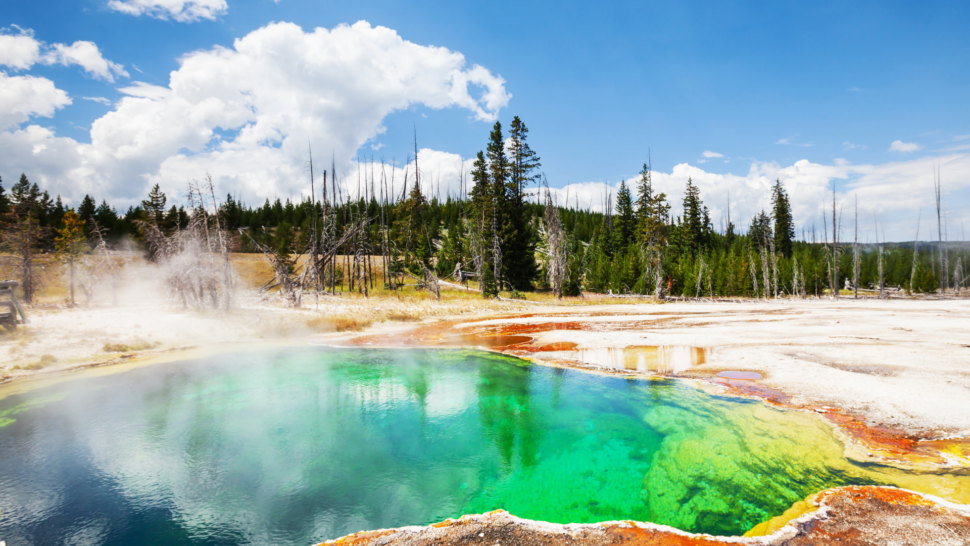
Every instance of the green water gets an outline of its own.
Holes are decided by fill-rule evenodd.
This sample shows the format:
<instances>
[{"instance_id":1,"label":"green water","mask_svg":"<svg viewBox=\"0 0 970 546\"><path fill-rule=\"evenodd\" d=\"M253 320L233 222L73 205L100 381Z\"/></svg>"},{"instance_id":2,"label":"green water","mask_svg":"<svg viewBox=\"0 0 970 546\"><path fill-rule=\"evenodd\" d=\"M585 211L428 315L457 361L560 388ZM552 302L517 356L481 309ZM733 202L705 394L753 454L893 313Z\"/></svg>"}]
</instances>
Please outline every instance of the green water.
<instances>
[{"instance_id":1,"label":"green water","mask_svg":"<svg viewBox=\"0 0 970 546\"><path fill-rule=\"evenodd\" d=\"M119 544L308 544L359 530L421 524L502 508L521 517L563 523L630 519L668 524L689 531L738 535L818 490L844 484L897 483L901 472L849 463L828 426L814 415L775 410L759 402L714 396L673 380L634 380L531 365L518 359L472 350L339 350L310 348L280 352L259 352L144 367L112 375L78 379L0 401L0 538L9 545L62 543Z\"/></svg>"}]
</instances>

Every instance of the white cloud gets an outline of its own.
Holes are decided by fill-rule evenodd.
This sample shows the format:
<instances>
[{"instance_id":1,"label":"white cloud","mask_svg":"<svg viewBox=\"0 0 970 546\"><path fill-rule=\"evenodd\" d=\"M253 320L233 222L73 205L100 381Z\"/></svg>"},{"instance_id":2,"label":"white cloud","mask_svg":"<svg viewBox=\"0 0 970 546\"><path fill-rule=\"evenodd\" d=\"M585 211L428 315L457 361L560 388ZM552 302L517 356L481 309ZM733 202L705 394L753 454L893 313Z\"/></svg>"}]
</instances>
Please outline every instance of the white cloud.
<instances>
[{"instance_id":1,"label":"white cloud","mask_svg":"<svg viewBox=\"0 0 970 546\"><path fill-rule=\"evenodd\" d=\"M725 156L722 154L711 151L704 151L702 155L703 155L704 158L721 158Z\"/></svg>"},{"instance_id":2,"label":"white cloud","mask_svg":"<svg viewBox=\"0 0 970 546\"><path fill-rule=\"evenodd\" d=\"M0 70L0 130L9 128L24 122L33 116L50 117L59 109L71 104L71 100L63 90L57 89L52 81L45 78L32 76L10 76Z\"/></svg>"},{"instance_id":3,"label":"white cloud","mask_svg":"<svg viewBox=\"0 0 970 546\"><path fill-rule=\"evenodd\" d=\"M49 45L35 39L32 30L14 26L20 33L11 35L7 29L0 29L0 65L4 65L16 70L25 70L37 63L47 64L77 65L96 78L113 83L118 76L128 77L128 74L120 64L105 59L94 42L86 41L77 41L70 45L58 43Z\"/></svg>"},{"instance_id":4,"label":"white cloud","mask_svg":"<svg viewBox=\"0 0 970 546\"><path fill-rule=\"evenodd\" d=\"M862 149L864 149L868 148L866 146L861 144L857 144L846 141L842 143L844 151L845 150Z\"/></svg>"},{"instance_id":5,"label":"white cloud","mask_svg":"<svg viewBox=\"0 0 970 546\"><path fill-rule=\"evenodd\" d=\"M21 139L32 148L41 141L51 141L45 150L25 158L0 155L0 172L32 172L31 164L46 165L35 179L51 191L73 201L90 192L124 204L136 202L156 182L174 198L188 181L210 171L221 190L231 191L254 203L276 196L298 195L307 190L307 141L318 154L317 161L329 165L333 153L341 179L349 186L354 167L352 160L360 147L385 131L381 121L390 113L418 104L437 109L453 107L468 109L475 120L493 121L510 99L501 77L478 65L468 66L462 54L438 47L422 46L403 40L395 31L363 22L306 32L292 23L272 23L236 40L232 48L220 47L186 54L166 87L136 81L120 90L125 96L115 103L114 109L92 123L89 145L29 128L4 134L6 141ZM54 149L61 150L72 141L74 152L48 158ZM436 180L448 181L444 167L434 168ZM434 165L434 159L421 159L422 172Z\"/></svg>"},{"instance_id":6,"label":"white cloud","mask_svg":"<svg viewBox=\"0 0 970 546\"><path fill-rule=\"evenodd\" d=\"M958 135L954 137L953 138L954 141L958 141L963 140L970 139L970 134L966 134L968 135Z\"/></svg>"},{"instance_id":7,"label":"white cloud","mask_svg":"<svg viewBox=\"0 0 970 546\"><path fill-rule=\"evenodd\" d=\"M894 151L903 153L907 153L917 151L923 148L922 146L916 143L905 143L899 140L897 140L892 142L889 148L889 151Z\"/></svg>"},{"instance_id":8,"label":"white cloud","mask_svg":"<svg viewBox=\"0 0 970 546\"><path fill-rule=\"evenodd\" d=\"M0 65L4 65L16 70L26 70L40 59L40 43L34 39L32 31L23 29L14 25L19 34L10 34L8 28L0 29Z\"/></svg>"},{"instance_id":9,"label":"white cloud","mask_svg":"<svg viewBox=\"0 0 970 546\"><path fill-rule=\"evenodd\" d=\"M840 208L844 203L843 226L851 226L848 199L859 196L860 233L865 235L877 219L890 240L913 240L919 209L930 207L933 201L933 166L938 163L943 173L945 195L949 195L947 214L953 223L962 217L970 217L970 204L963 196L970 185L970 153L928 157L879 165L853 165L844 159L836 160L834 165L824 165L802 160L786 167L770 162L753 162L745 175L711 173L685 163L677 165L668 173L655 171L652 176L655 189L665 193L672 206L671 215L681 215L684 188L689 177L700 190L702 199L709 208L715 227L720 229L726 216L727 201L730 194L732 222L746 230L752 217L761 210L770 210L771 186L777 178L783 183L792 203L798 237L815 223L818 239L822 237L822 213L831 213L832 183L836 181L839 190L836 196ZM607 191L615 197L618 186L589 182L569 185L552 190L559 203L574 206L602 211ZM634 189L638 177L625 181Z\"/></svg>"},{"instance_id":10,"label":"white cloud","mask_svg":"<svg viewBox=\"0 0 970 546\"><path fill-rule=\"evenodd\" d=\"M786 145L790 145L804 147L812 147L812 142L806 143L797 143L793 142L792 136L787 138L779 139L776 144Z\"/></svg>"},{"instance_id":11,"label":"white cloud","mask_svg":"<svg viewBox=\"0 0 970 546\"><path fill-rule=\"evenodd\" d=\"M850 88L849 87L848 91L853 92L860 92L864 91L860 88L854 86Z\"/></svg>"},{"instance_id":12,"label":"white cloud","mask_svg":"<svg viewBox=\"0 0 970 546\"><path fill-rule=\"evenodd\" d=\"M113 83L116 76L128 77L129 75L120 64L104 59L95 43L88 41L77 41L69 46L62 44L53 44L48 52L43 56L42 61L46 64L79 65L87 72L97 78Z\"/></svg>"},{"instance_id":13,"label":"white cloud","mask_svg":"<svg viewBox=\"0 0 970 546\"><path fill-rule=\"evenodd\" d=\"M81 97L82 99L91 101L106 105L111 105L112 103L110 100L104 97Z\"/></svg>"},{"instance_id":14,"label":"white cloud","mask_svg":"<svg viewBox=\"0 0 970 546\"><path fill-rule=\"evenodd\" d=\"M179 22L194 22L204 19L213 20L227 12L228 6L225 0L110 0L107 8L131 15L138 16L144 15L165 20L172 19Z\"/></svg>"}]
</instances>

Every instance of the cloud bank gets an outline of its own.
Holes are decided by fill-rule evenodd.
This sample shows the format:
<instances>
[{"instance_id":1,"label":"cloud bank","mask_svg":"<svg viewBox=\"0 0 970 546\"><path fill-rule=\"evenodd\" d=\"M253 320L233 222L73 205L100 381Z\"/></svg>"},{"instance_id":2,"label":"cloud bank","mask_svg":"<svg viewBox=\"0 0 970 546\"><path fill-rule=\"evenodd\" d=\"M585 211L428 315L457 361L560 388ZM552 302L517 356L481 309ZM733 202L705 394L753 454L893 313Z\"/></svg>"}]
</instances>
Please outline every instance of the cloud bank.
<instances>
[{"instance_id":1,"label":"cloud bank","mask_svg":"<svg viewBox=\"0 0 970 546\"><path fill-rule=\"evenodd\" d=\"M799 239L804 227L808 240L814 222L818 240L822 238L823 211L831 219L832 187L835 182L837 207L842 211L843 240L852 230L854 199L858 198L860 232L862 240L875 241L877 222L881 241L884 236L891 241L913 240L918 217L922 209L921 239L927 240L933 204L933 167L938 164L943 175L944 205L949 240L963 239L963 217L970 221L970 207L965 206L966 199L952 199L970 190L970 153L926 157L877 165L852 165L845 161L837 161L835 165L826 165L803 160L786 167L770 162L754 162L746 175L716 174L685 163L677 165L668 173L655 171L652 175L655 190L664 192L672 206L671 215L682 215L682 198L688 177L700 189L702 199L710 211L712 220L718 230L726 226L728 199L732 223L745 230L753 216L762 210L770 211L771 187L776 179L781 180L791 200ZM618 184L610 185L599 181L568 185L553 191L559 203L602 211L608 191L615 198ZM637 177L632 177L625 182L635 192Z\"/></svg>"},{"instance_id":2,"label":"cloud bank","mask_svg":"<svg viewBox=\"0 0 970 546\"><path fill-rule=\"evenodd\" d=\"M236 40L231 48L219 47L187 54L165 87L135 81L119 90L125 95L112 110L92 123L90 145L54 134L51 130L33 125L0 133L0 146L12 152L0 159L0 174L14 176L24 171L51 191L75 202L86 193L111 196L122 203L134 203L156 182L169 194L177 194L188 181L211 171L222 192L232 191L253 201L305 192L308 143L313 145L319 163L328 163L332 152L341 175L352 174L354 156L364 143L385 131L382 120L392 112L418 104L437 109L455 107L467 109L475 120L494 121L510 99L502 78L477 65L468 66L462 54L439 47L417 45L401 38L395 31L363 22L307 32L292 23L272 23ZM48 97L47 102L20 107L7 124L22 122L26 116L47 115L67 98Z\"/></svg>"}]
</instances>

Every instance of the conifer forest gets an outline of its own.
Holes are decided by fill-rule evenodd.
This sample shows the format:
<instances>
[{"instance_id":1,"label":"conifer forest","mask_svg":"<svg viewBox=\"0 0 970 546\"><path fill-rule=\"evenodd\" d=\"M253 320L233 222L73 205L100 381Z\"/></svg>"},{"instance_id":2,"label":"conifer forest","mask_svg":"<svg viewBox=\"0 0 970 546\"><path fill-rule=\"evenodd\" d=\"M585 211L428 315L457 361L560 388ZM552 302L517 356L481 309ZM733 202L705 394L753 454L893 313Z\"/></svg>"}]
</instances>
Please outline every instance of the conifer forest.
<instances>
[{"instance_id":1,"label":"conifer forest","mask_svg":"<svg viewBox=\"0 0 970 546\"><path fill-rule=\"evenodd\" d=\"M43 190L24 173L6 189L0 180L0 209L3 249L29 297L32 257L69 248L72 261L80 253L134 248L152 255L152 236L170 236L201 220L225 232L231 252L264 252L274 263L278 284L285 284L311 268L313 289L329 292L433 288L441 280L475 288L485 297L519 297L528 291L550 291L558 297L596 293L622 296L647 295L659 298L766 298L841 295L945 294L963 289L967 282L968 246L945 240L939 215L923 218L922 230L913 242L871 242L873 232L858 217L856 203L835 199L819 204L824 212L822 226L795 226L791 203L781 180L771 187L771 208L745 220L743 231L728 217L716 230L700 190L689 179L679 195L662 194L652 184L650 162L644 163L634 184L620 183L615 195L606 196L606 210L583 209L558 200L542 173L540 155L530 147L527 126L516 116L506 129L496 121L470 172L461 174L459 195L425 195L419 162L409 157L403 179L387 163L361 163L358 172L340 173L332 166L314 169L311 155L307 192L301 200L278 199L253 206L234 198L232 191L219 200L210 181L190 189L188 202L174 203L156 185L139 204L120 212L105 200L88 195L74 208Z\"/></svg>"}]
</instances>

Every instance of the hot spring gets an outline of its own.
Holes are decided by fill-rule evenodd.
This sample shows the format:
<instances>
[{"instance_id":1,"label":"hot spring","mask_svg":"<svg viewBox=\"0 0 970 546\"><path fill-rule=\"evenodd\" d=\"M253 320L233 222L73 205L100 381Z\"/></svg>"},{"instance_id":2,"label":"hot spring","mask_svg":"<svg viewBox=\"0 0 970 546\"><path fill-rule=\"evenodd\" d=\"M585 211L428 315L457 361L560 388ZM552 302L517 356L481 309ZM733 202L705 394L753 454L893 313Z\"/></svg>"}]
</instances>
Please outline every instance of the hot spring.
<instances>
[{"instance_id":1,"label":"hot spring","mask_svg":"<svg viewBox=\"0 0 970 546\"><path fill-rule=\"evenodd\" d=\"M502 508L520 517L562 523L629 519L667 524L689 531L738 535L821 489L848 484L896 484L966 502L966 476L909 474L897 469L848 461L830 426L811 413L777 410L760 402L712 395L678 380L621 378L539 366L511 357L465 349L359 350L305 348L236 354L136 368L108 375L81 373L64 382L9 395L0 401L0 536L10 546L26 544L289 544L302 546L362 530L422 524Z\"/></svg>"}]
</instances>

